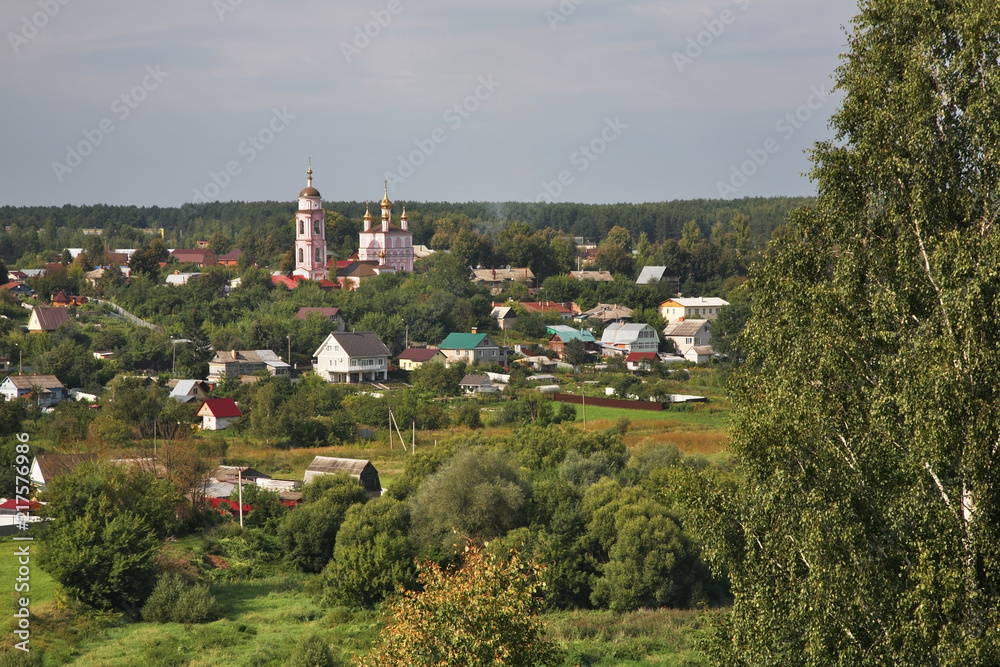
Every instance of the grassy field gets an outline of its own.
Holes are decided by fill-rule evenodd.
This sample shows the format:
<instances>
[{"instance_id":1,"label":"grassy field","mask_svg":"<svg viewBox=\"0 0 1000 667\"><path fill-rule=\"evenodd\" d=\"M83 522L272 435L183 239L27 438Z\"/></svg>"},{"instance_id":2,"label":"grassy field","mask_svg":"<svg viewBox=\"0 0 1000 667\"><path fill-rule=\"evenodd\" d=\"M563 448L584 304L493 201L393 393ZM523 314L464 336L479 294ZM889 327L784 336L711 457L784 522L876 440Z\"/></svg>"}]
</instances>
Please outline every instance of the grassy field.
<instances>
[{"instance_id":1,"label":"grassy field","mask_svg":"<svg viewBox=\"0 0 1000 667\"><path fill-rule=\"evenodd\" d=\"M325 638L344 662L367 651L379 631L378 613L321 607L309 592L316 576L293 573L239 582L216 582L211 588L217 604L216 621L198 625L133 623L118 614L98 613L58 602L52 579L35 566L31 569L32 650L44 650L45 665L77 665L91 667L207 667L217 665L257 667L286 666L299 643L316 633ZM622 613L599 611L556 612L543 616L549 634L563 646L566 666L643 665L691 666L705 664L693 644L705 625L704 612L661 609ZM13 582L18 566L10 539L0 542L0 581ZM166 546L171 555L200 556L202 538L191 536ZM9 619L14 608L13 595L5 595L2 612ZM4 639L1 650L10 649L12 640Z\"/></svg>"}]
</instances>

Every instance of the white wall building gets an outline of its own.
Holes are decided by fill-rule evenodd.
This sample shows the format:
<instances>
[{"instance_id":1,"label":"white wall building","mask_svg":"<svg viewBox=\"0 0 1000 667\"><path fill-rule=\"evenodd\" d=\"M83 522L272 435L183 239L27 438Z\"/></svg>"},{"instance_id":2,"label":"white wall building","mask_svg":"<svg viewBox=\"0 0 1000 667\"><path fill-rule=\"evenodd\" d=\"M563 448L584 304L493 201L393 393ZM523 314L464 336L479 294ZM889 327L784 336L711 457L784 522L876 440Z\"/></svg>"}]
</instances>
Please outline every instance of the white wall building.
<instances>
[{"instance_id":1,"label":"white wall building","mask_svg":"<svg viewBox=\"0 0 1000 667\"><path fill-rule=\"evenodd\" d=\"M386 380L389 365L390 351L374 332L334 332L329 334L314 354L313 368L315 372L329 382L347 383L372 382Z\"/></svg>"}]
</instances>

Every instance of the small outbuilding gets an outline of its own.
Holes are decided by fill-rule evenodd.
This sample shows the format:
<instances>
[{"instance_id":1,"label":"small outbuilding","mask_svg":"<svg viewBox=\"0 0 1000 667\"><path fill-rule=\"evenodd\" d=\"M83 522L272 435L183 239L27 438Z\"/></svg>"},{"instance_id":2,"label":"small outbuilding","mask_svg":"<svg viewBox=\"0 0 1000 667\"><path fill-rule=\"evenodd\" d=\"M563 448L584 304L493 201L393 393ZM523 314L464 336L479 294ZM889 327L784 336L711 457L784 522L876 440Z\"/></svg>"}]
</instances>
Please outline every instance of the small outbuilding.
<instances>
[{"instance_id":1,"label":"small outbuilding","mask_svg":"<svg viewBox=\"0 0 1000 667\"><path fill-rule=\"evenodd\" d=\"M346 474L358 480L371 498L379 497L382 491L377 469L373 466L369 460L365 460L316 456L306 470L304 474L304 482L308 484L318 477L325 475Z\"/></svg>"}]
</instances>

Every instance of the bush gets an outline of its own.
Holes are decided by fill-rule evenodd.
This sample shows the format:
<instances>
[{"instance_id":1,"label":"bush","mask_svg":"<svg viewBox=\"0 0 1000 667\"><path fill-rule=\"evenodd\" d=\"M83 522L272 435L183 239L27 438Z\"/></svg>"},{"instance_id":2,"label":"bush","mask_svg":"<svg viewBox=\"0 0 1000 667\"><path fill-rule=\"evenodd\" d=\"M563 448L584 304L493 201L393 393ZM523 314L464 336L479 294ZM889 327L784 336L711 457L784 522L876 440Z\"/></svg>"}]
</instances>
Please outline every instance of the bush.
<instances>
[{"instance_id":1,"label":"bush","mask_svg":"<svg viewBox=\"0 0 1000 667\"><path fill-rule=\"evenodd\" d=\"M197 585L191 586L181 577L175 574L161 577L142 610L142 616L145 621L164 623L170 622L187 623L200 623L208 621L212 615L215 599L210 595L208 585Z\"/></svg>"},{"instance_id":2,"label":"bush","mask_svg":"<svg viewBox=\"0 0 1000 667\"><path fill-rule=\"evenodd\" d=\"M292 656L289 664L293 667L337 667L342 663L334 658L330 650L329 644L320 634L313 634L299 644Z\"/></svg>"},{"instance_id":3,"label":"bush","mask_svg":"<svg viewBox=\"0 0 1000 667\"><path fill-rule=\"evenodd\" d=\"M455 424L467 426L472 429L477 429L482 427L482 423L480 415L480 408L476 403L470 402L462 406L457 413L455 417Z\"/></svg>"}]
</instances>

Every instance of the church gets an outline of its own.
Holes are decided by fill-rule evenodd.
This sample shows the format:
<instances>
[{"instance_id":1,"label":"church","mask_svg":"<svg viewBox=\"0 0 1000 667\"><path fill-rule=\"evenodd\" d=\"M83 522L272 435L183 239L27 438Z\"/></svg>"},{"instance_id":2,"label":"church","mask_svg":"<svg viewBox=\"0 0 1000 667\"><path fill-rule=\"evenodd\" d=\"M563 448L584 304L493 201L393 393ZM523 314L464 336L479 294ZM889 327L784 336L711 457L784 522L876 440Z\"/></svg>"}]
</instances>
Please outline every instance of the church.
<instances>
[{"instance_id":1,"label":"church","mask_svg":"<svg viewBox=\"0 0 1000 667\"><path fill-rule=\"evenodd\" d=\"M409 230L405 208L400 216L398 227L392 223L392 204L388 198L386 182L384 198L381 202L381 219L379 227L372 227L373 217L368 209L365 214L363 230L359 235L358 259L363 263L371 265L375 273L389 273L397 271L413 271L414 256L412 234ZM299 202L296 214L295 268L292 275L311 280L324 280L327 275L328 254L325 233L325 220L319 191L312 185L311 162L307 171L307 186L299 194Z\"/></svg>"},{"instance_id":2,"label":"church","mask_svg":"<svg viewBox=\"0 0 1000 667\"><path fill-rule=\"evenodd\" d=\"M381 202L381 217L380 226L373 228L372 223L373 219L370 211L366 210L363 230L359 236L359 260L367 262L377 262L378 265L397 270L413 272L414 257L412 235L408 228L407 214L404 206L398 226L392 225L392 205L388 197L386 182L384 198Z\"/></svg>"}]
</instances>

